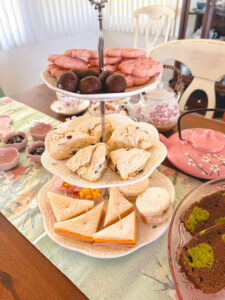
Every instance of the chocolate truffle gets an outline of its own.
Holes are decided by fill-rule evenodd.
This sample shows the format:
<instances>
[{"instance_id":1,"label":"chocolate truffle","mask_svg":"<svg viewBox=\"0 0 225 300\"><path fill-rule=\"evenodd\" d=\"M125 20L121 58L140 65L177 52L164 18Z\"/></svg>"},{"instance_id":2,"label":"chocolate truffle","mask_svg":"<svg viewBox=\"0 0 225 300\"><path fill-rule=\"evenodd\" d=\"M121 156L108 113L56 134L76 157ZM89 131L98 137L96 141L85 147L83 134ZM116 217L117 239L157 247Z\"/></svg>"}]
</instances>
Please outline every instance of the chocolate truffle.
<instances>
[{"instance_id":1,"label":"chocolate truffle","mask_svg":"<svg viewBox=\"0 0 225 300\"><path fill-rule=\"evenodd\" d=\"M79 80L83 77L82 76L84 70L78 69L73 69L69 71L73 72L73 73L77 76Z\"/></svg>"},{"instance_id":2,"label":"chocolate truffle","mask_svg":"<svg viewBox=\"0 0 225 300\"><path fill-rule=\"evenodd\" d=\"M102 85L101 80L94 76L88 76L84 78L80 81L79 87L81 95L82 94L92 94L100 92Z\"/></svg>"},{"instance_id":3,"label":"chocolate truffle","mask_svg":"<svg viewBox=\"0 0 225 300\"><path fill-rule=\"evenodd\" d=\"M57 81L57 87L64 90L68 91L73 92L76 90L78 82L78 78L76 74L70 71L68 71L63 73L62 73L58 76Z\"/></svg>"},{"instance_id":4,"label":"chocolate truffle","mask_svg":"<svg viewBox=\"0 0 225 300\"><path fill-rule=\"evenodd\" d=\"M109 92L115 93L124 92L126 88L126 82L125 78L121 75L115 74L111 74L106 80L106 84Z\"/></svg>"},{"instance_id":5,"label":"chocolate truffle","mask_svg":"<svg viewBox=\"0 0 225 300\"><path fill-rule=\"evenodd\" d=\"M80 79L82 79L88 76L93 76L98 77L99 76L99 72L95 70L91 69L87 69L89 70L83 70L81 74Z\"/></svg>"},{"instance_id":6,"label":"chocolate truffle","mask_svg":"<svg viewBox=\"0 0 225 300\"><path fill-rule=\"evenodd\" d=\"M109 70L105 70L107 71L103 71L99 76L99 78L102 82L102 90L106 92L107 90L106 80L109 76L113 74L113 72Z\"/></svg>"}]
</instances>

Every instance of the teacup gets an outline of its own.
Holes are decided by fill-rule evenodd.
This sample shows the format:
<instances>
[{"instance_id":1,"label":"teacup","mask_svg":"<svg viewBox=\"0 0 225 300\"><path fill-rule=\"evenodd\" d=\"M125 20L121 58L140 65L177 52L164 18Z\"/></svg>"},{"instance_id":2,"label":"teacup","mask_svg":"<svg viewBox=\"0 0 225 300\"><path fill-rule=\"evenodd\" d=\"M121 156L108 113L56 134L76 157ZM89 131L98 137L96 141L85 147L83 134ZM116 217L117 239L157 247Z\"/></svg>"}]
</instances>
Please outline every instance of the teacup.
<instances>
[{"instance_id":1,"label":"teacup","mask_svg":"<svg viewBox=\"0 0 225 300\"><path fill-rule=\"evenodd\" d=\"M81 102L80 101L80 100L73 97L67 96L60 93L56 92L57 96L57 98L61 104L64 108L66 110L72 111L71 110L75 111L79 106Z\"/></svg>"}]
</instances>

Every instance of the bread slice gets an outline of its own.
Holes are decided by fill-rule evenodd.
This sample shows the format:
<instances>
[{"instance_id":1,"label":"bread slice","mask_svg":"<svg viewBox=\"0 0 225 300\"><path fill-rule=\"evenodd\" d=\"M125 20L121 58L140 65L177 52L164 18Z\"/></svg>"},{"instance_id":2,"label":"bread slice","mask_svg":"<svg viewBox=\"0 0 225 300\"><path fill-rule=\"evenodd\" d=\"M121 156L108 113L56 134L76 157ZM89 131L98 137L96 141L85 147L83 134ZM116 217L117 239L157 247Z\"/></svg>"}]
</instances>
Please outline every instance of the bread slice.
<instances>
[{"instance_id":1,"label":"bread slice","mask_svg":"<svg viewBox=\"0 0 225 300\"><path fill-rule=\"evenodd\" d=\"M93 137L85 133L80 132L76 132L73 128L63 127L65 128L60 128L55 130L52 134L50 140L49 151L52 157L57 160L61 160L66 159L74 155L75 152L80 149L95 143L96 141L95 137Z\"/></svg>"},{"instance_id":2,"label":"bread slice","mask_svg":"<svg viewBox=\"0 0 225 300\"><path fill-rule=\"evenodd\" d=\"M94 207L94 201L86 200L75 199L70 197L66 197L62 195L51 192L48 192L47 194L53 211L56 218L57 222L63 221L77 216L80 215L88 210L89 210Z\"/></svg>"},{"instance_id":3,"label":"bread slice","mask_svg":"<svg viewBox=\"0 0 225 300\"><path fill-rule=\"evenodd\" d=\"M137 197L136 202L136 206L141 216L145 223L149 225L158 225L162 223L167 220L170 216L171 214L171 210L169 213L169 208L171 207L172 201L171 203L171 198L169 193L166 189L159 187L149 187L142 193Z\"/></svg>"},{"instance_id":4,"label":"bread slice","mask_svg":"<svg viewBox=\"0 0 225 300\"><path fill-rule=\"evenodd\" d=\"M138 195L146 190L149 186L150 181L149 178L145 178L145 179L133 184L122 186L119 187L120 192L122 192L122 193L127 199L131 200L135 200Z\"/></svg>"},{"instance_id":5,"label":"bread slice","mask_svg":"<svg viewBox=\"0 0 225 300\"><path fill-rule=\"evenodd\" d=\"M195 235L202 230L219 223L225 222L225 190L221 190L200 199L194 203L183 213L181 217L181 221L184 225L191 235Z\"/></svg>"},{"instance_id":6,"label":"bread slice","mask_svg":"<svg viewBox=\"0 0 225 300\"><path fill-rule=\"evenodd\" d=\"M155 140L158 140L158 135L157 130L155 133L155 127L153 131L153 126L149 125L151 129L150 131L148 126L146 129L146 126L139 124L124 124L122 125L117 126L107 144L109 151L116 150L114 149L126 148L130 149L133 148L137 148L145 150L147 150L153 147L155 143Z\"/></svg>"},{"instance_id":7,"label":"bread slice","mask_svg":"<svg viewBox=\"0 0 225 300\"><path fill-rule=\"evenodd\" d=\"M81 122L76 126L75 131L85 133L93 137L95 137L96 141L96 143L98 143L102 141L102 133L101 122L101 118L97 117L91 117ZM111 121L107 118L105 118L105 133L106 141L109 139L113 131Z\"/></svg>"},{"instance_id":8,"label":"bread slice","mask_svg":"<svg viewBox=\"0 0 225 300\"><path fill-rule=\"evenodd\" d=\"M96 243L118 244L127 245L127 246L131 245L135 245L136 241L137 222L137 218L134 210L133 212L128 215L112 225L92 235L93 238Z\"/></svg>"},{"instance_id":9,"label":"bread slice","mask_svg":"<svg viewBox=\"0 0 225 300\"><path fill-rule=\"evenodd\" d=\"M98 180L102 176L104 172L107 167L107 151L106 144L102 143L93 146L89 146L84 148L80 150L71 158L67 161L66 166L68 168L72 171L75 172L81 177L89 181L94 182Z\"/></svg>"},{"instance_id":10,"label":"bread slice","mask_svg":"<svg viewBox=\"0 0 225 300\"><path fill-rule=\"evenodd\" d=\"M181 267L181 271L185 272L186 277L193 283L195 287L201 290L205 293L215 293L224 288L225 286L225 223L223 223L210 227L207 229L200 232L187 243L183 246L179 253L178 258L178 262Z\"/></svg>"},{"instance_id":11,"label":"bread slice","mask_svg":"<svg viewBox=\"0 0 225 300\"><path fill-rule=\"evenodd\" d=\"M134 210L134 206L121 194L118 188L114 187L113 186L110 190L110 194L109 199L108 206L104 223L104 228L116 222L120 219L124 217Z\"/></svg>"},{"instance_id":12,"label":"bread slice","mask_svg":"<svg viewBox=\"0 0 225 300\"><path fill-rule=\"evenodd\" d=\"M104 202L101 202L101 203L92 209L81 215L75 218L68 220L56 223L55 222L54 228L56 232L61 234L67 237L71 237L79 240L83 240L91 242L93 241L92 234L94 234L98 229L104 209Z\"/></svg>"},{"instance_id":13,"label":"bread slice","mask_svg":"<svg viewBox=\"0 0 225 300\"><path fill-rule=\"evenodd\" d=\"M148 161L151 155L150 153L141 149L126 149L122 148L122 149L115 150L111 152L110 153L110 157L111 161L110 166L114 171L119 173L122 180L126 180L130 177L136 176L138 173L142 172Z\"/></svg>"}]
</instances>

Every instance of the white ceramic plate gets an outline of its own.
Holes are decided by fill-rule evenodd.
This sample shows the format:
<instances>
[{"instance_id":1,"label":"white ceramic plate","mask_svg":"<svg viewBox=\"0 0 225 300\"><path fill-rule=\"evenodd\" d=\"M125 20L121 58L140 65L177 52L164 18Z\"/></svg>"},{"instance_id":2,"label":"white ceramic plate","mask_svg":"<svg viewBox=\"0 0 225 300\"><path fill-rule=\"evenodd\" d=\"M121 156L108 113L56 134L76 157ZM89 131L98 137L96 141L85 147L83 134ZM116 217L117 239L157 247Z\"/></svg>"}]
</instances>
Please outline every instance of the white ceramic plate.
<instances>
[{"instance_id":1,"label":"white ceramic plate","mask_svg":"<svg viewBox=\"0 0 225 300\"><path fill-rule=\"evenodd\" d=\"M45 229L50 238L58 244L64 247L72 250L78 252L85 254L92 257L101 258L112 258L121 257L129 254L137 250L142 247L151 243L160 237L167 229L170 223L170 219L166 222L154 228L144 223L138 215L138 224L137 233L136 244L134 248L128 248L96 245L89 243L71 240L63 237L54 232L54 228L55 218L49 202L47 196L47 192L49 191L57 193L61 192L55 188L54 182L59 179L57 177L53 177L50 181L45 184L40 191L38 197L38 201L39 207L44 217L44 223ZM162 187L166 189L169 193L171 197L171 201L173 202L175 197L175 193L174 188L170 180L166 176L155 170L150 179L150 187Z\"/></svg>"},{"instance_id":2,"label":"white ceramic plate","mask_svg":"<svg viewBox=\"0 0 225 300\"><path fill-rule=\"evenodd\" d=\"M76 174L70 171L66 166L67 160L56 160L52 158L49 152L49 146L51 139L51 132L46 136L45 141L45 151L41 157L41 161L43 166L51 173L58 176L70 184L88 188L103 188L115 186L119 186L133 184L142 180L148 177L162 162L165 158L167 154L167 150L164 144L159 141L159 136L157 130L151 125L146 123L142 123L138 122L137 125L140 126L143 124L151 128L153 135L153 143L156 145L150 150L151 156L144 170L136 176L129 179L125 181L121 180L119 175L108 167L101 178L95 182L90 182L80 177ZM106 116L112 121L113 128L121 124L134 123L129 117L117 114L116 114ZM82 121L86 119L90 118L90 116L81 116L83 117L78 117L64 124L64 126L74 127Z\"/></svg>"},{"instance_id":3,"label":"white ceramic plate","mask_svg":"<svg viewBox=\"0 0 225 300\"><path fill-rule=\"evenodd\" d=\"M68 115L74 115L79 114L85 111L89 106L90 101L88 100L83 100L80 104L79 106L74 109L68 108L70 109L66 109L59 100L54 100L51 105L51 109L55 112L59 114Z\"/></svg>"},{"instance_id":4,"label":"white ceramic plate","mask_svg":"<svg viewBox=\"0 0 225 300\"><path fill-rule=\"evenodd\" d=\"M159 80L161 77L161 73L157 75L150 81L144 85L128 88L127 88L125 92L121 93L112 93L90 94L83 94L75 93L67 91L57 88L56 83L56 79L50 75L50 73L46 70L41 73L41 77L42 79L49 88L55 91L65 95L73 97L79 99L86 99L98 101L102 101L117 100L123 98L132 96L143 93L143 92L147 92L153 88L158 84Z\"/></svg>"}]
</instances>

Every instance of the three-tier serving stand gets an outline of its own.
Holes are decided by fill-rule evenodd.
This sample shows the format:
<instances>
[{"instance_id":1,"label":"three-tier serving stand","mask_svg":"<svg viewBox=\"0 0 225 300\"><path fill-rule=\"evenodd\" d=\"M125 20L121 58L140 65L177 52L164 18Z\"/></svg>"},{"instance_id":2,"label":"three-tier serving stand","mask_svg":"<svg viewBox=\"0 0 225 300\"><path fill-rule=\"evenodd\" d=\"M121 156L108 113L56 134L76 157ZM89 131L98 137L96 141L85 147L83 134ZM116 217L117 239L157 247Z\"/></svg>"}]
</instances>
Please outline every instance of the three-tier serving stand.
<instances>
[{"instance_id":1,"label":"three-tier serving stand","mask_svg":"<svg viewBox=\"0 0 225 300\"><path fill-rule=\"evenodd\" d=\"M121 181L118 175L114 171L107 170L102 178L96 182L89 182L81 178L77 175L72 174L65 166L65 161L56 161L52 159L48 150L51 138L51 132L46 138L45 143L46 149L41 158L42 164L48 171L71 184L76 186L90 188L109 188L113 186L117 186L128 185L142 180L148 177L153 173L152 178L152 184L166 188L174 201L174 188L168 178L155 170L161 163L165 159L167 151L165 147L160 141L156 141L156 147L152 150L151 157L152 163L146 171L127 181ZM74 242L57 235L54 231L54 225L55 219L48 200L47 191L57 192L54 184L56 179L55 175L49 182L44 185L40 191L38 198L39 203L39 207L44 217L44 225L49 237L62 246L87 255L100 258L111 258L123 256L135 251L143 246L148 244L160 237L165 232L169 225L169 221L153 231L149 226L142 222L139 226L138 232L139 236L136 246L133 248L123 249L125 248L117 249L92 246L92 244L81 242ZM122 93L88 94L71 93L57 88L55 80L45 71L40 75L45 83L52 89L65 95L80 99L86 99L100 101L101 120L102 132L102 139L105 143L105 102L111 100L116 100L146 92L155 87L158 83L160 76L156 76L153 81L142 86L127 89ZM98 21L99 25L98 36L99 68L100 74L103 70L104 62L104 49L103 28L102 24L103 18L103 9L107 0L93 1L95 0L89 0L90 2L98 12ZM134 122L128 116L116 115L108 116L114 126L116 125L130 123ZM75 127L82 120L90 116L83 116L64 123L65 126Z\"/></svg>"}]
</instances>

